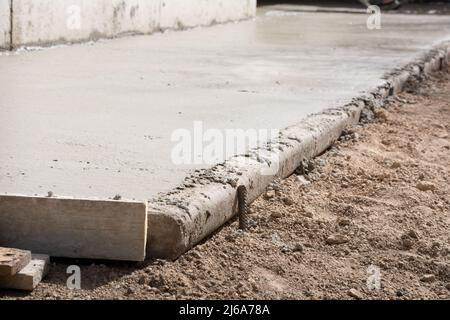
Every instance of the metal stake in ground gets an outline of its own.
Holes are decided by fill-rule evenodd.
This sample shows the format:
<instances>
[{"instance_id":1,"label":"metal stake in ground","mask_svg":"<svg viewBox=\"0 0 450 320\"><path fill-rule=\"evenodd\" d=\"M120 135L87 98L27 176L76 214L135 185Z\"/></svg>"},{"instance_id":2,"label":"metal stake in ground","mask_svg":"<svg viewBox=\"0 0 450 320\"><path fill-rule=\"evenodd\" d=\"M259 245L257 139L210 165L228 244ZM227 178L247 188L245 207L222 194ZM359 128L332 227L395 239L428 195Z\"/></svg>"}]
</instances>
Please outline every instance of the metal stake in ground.
<instances>
[{"instance_id":1,"label":"metal stake in ground","mask_svg":"<svg viewBox=\"0 0 450 320\"><path fill-rule=\"evenodd\" d=\"M237 188L238 202L238 206L239 212L238 210L239 222L239 229L244 230L248 229L249 224L248 217L248 205L247 203L248 199L248 195L247 188L243 185L242 185Z\"/></svg>"}]
</instances>

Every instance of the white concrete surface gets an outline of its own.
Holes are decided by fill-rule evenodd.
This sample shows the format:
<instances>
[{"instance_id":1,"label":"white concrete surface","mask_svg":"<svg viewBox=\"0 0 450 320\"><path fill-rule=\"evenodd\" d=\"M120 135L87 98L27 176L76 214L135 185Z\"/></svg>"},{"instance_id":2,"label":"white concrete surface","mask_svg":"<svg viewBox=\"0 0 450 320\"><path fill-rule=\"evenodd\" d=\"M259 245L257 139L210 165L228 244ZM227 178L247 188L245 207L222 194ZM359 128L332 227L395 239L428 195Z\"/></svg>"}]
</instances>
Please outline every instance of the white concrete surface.
<instances>
[{"instance_id":1,"label":"white concrete surface","mask_svg":"<svg viewBox=\"0 0 450 320\"><path fill-rule=\"evenodd\" d=\"M0 57L0 134L2 146L0 153L0 192L9 194L44 195L50 190L58 196L92 197L109 198L120 193L124 199L149 199L178 185L192 170L193 166L176 166L170 158L174 144L169 138L176 128L192 129L194 120L202 120L205 128L232 129L284 128L315 112L344 104L360 93L379 84L385 72L409 62L433 44L447 38L450 30L448 17L389 15L383 16L383 29L372 31L366 28L366 14L303 14L261 15L255 20L186 31L118 39L93 45L79 45Z\"/></svg>"},{"instance_id":2,"label":"white concrete surface","mask_svg":"<svg viewBox=\"0 0 450 320\"><path fill-rule=\"evenodd\" d=\"M10 5L11 1L9 0L0 0L0 50L6 50L10 49Z\"/></svg>"},{"instance_id":3,"label":"white concrete surface","mask_svg":"<svg viewBox=\"0 0 450 320\"><path fill-rule=\"evenodd\" d=\"M101 38L108 38L130 33L135 34L148 34L161 29L191 27L210 24L214 22L220 22L233 21L247 18L255 15L256 0L117 0L15 0L13 7L13 41L15 47L26 45L45 45L70 42L76 42Z\"/></svg>"}]
</instances>

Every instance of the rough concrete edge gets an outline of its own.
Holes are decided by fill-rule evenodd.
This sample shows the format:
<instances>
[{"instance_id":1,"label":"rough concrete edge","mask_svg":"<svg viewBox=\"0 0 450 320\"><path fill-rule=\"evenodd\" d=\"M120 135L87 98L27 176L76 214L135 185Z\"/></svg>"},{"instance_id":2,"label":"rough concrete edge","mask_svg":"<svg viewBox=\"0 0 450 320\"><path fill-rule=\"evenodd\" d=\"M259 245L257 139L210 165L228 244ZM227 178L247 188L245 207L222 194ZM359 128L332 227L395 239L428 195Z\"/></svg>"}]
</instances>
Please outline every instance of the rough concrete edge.
<instances>
[{"instance_id":1,"label":"rough concrete edge","mask_svg":"<svg viewBox=\"0 0 450 320\"><path fill-rule=\"evenodd\" d=\"M329 109L323 112L311 115L299 123L283 130L276 142L269 142L265 147L250 151L247 155L236 156L208 170L197 170L195 174L185 179L185 184L148 202L148 230L147 257L170 259L175 259L219 228L237 213L237 186L245 184L249 193L249 201L253 201L264 192L268 185L278 178L285 178L292 174L304 159L310 159L322 153L336 141L347 126L356 124L361 121L362 113L383 105L386 98L401 92L407 80L413 77L420 78L441 69L450 61L450 44L446 42L429 51L421 58L388 74L383 84L366 94L354 98L352 102L340 108ZM263 175L269 169L274 169L275 175Z\"/></svg>"},{"instance_id":2,"label":"rough concrete edge","mask_svg":"<svg viewBox=\"0 0 450 320\"><path fill-rule=\"evenodd\" d=\"M56 197L54 196L50 197L38 196L32 196L20 194L0 194L0 198L3 197L12 197L20 199L21 198L29 200L30 199L46 199L59 200L63 202L66 201L71 201L94 202L106 202L112 205L124 204L122 205L131 204L144 204L144 211L148 212L148 201L126 200L117 200L98 198L83 198L64 196L60 196ZM148 242L148 213L144 220L144 236L144 252L143 256L141 260L135 260L137 261L141 261L145 260L145 256L146 246ZM70 258L77 258L75 257L67 257Z\"/></svg>"}]
</instances>

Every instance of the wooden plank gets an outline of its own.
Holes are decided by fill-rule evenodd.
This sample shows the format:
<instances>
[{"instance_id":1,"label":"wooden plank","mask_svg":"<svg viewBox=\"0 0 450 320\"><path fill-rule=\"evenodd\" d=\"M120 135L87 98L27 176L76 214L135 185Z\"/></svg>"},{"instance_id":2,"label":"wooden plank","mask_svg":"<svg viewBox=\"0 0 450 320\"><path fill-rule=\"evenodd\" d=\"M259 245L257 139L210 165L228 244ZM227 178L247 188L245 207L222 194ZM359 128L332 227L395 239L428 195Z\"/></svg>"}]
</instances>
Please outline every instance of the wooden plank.
<instances>
[{"instance_id":1,"label":"wooden plank","mask_svg":"<svg viewBox=\"0 0 450 320\"><path fill-rule=\"evenodd\" d=\"M48 255L33 254L30 262L20 271L16 274L12 276L0 276L0 288L9 289L13 289L31 291L39 284L46 274L48 270L50 259Z\"/></svg>"},{"instance_id":2,"label":"wooden plank","mask_svg":"<svg viewBox=\"0 0 450 320\"><path fill-rule=\"evenodd\" d=\"M10 276L14 275L24 268L31 260L31 252L29 251L11 248L0 247L0 276Z\"/></svg>"},{"instance_id":3,"label":"wooden plank","mask_svg":"<svg viewBox=\"0 0 450 320\"><path fill-rule=\"evenodd\" d=\"M147 226L147 208L145 202L73 199L67 198L48 198L2 195L0 199L0 246L11 247L31 250L33 252L41 252L58 257L140 261L145 260L145 253Z\"/></svg>"}]
</instances>

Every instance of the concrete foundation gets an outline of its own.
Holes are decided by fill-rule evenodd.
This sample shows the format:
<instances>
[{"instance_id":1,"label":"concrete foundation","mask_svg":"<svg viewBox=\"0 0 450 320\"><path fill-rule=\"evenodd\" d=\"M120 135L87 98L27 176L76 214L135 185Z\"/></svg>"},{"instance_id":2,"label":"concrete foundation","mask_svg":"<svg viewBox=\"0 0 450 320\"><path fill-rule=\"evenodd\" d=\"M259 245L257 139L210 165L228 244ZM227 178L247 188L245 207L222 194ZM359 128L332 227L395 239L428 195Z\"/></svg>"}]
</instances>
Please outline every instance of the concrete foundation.
<instances>
[{"instance_id":1,"label":"concrete foundation","mask_svg":"<svg viewBox=\"0 0 450 320\"><path fill-rule=\"evenodd\" d=\"M39 46L115 37L125 34L149 34L157 30L172 29L209 25L218 22L236 21L254 16L256 8L256 0L112 0L13 0L13 46Z\"/></svg>"},{"instance_id":2,"label":"concrete foundation","mask_svg":"<svg viewBox=\"0 0 450 320\"><path fill-rule=\"evenodd\" d=\"M0 50L6 50L10 49L10 36L11 38L10 29L11 24L10 15L10 8L11 1L9 0L0 0Z\"/></svg>"}]
</instances>

